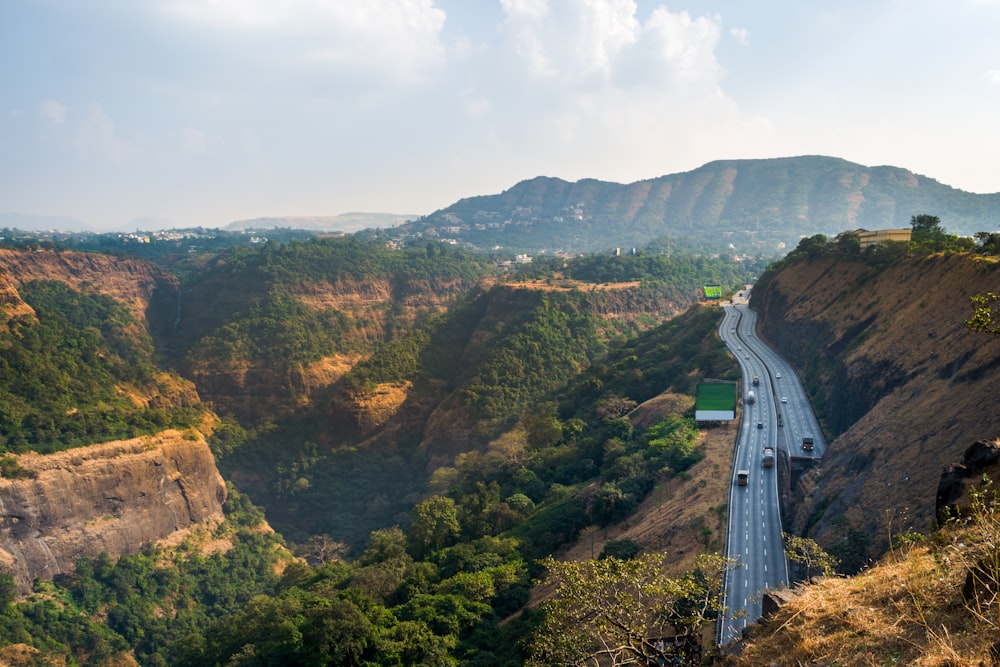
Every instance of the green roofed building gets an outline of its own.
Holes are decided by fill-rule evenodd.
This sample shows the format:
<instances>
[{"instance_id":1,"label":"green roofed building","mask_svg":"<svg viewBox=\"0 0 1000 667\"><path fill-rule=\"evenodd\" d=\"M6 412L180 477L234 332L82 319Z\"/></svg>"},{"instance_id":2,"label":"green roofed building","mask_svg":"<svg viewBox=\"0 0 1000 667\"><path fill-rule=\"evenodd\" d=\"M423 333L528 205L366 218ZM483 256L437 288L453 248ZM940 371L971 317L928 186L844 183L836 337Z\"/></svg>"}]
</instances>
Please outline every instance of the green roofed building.
<instances>
[{"instance_id":1,"label":"green roofed building","mask_svg":"<svg viewBox=\"0 0 1000 667\"><path fill-rule=\"evenodd\" d=\"M696 394L695 417L696 421L731 421L735 419L737 400L737 383L733 381L708 380L698 384Z\"/></svg>"}]
</instances>

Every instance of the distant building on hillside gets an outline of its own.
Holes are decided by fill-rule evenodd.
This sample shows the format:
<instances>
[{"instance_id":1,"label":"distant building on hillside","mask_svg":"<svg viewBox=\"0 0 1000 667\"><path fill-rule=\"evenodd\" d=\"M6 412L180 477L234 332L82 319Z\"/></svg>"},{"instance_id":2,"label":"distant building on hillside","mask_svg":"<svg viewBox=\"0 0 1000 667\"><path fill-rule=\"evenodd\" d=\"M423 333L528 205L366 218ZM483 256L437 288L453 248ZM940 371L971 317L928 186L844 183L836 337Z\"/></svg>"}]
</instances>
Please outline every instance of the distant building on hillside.
<instances>
[{"instance_id":1,"label":"distant building on hillside","mask_svg":"<svg viewBox=\"0 0 1000 667\"><path fill-rule=\"evenodd\" d=\"M896 229L872 230L858 229L845 233L859 239L861 249L889 241L903 242L908 243L911 238L912 229L908 228Z\"/></svg>"}]
</instances>

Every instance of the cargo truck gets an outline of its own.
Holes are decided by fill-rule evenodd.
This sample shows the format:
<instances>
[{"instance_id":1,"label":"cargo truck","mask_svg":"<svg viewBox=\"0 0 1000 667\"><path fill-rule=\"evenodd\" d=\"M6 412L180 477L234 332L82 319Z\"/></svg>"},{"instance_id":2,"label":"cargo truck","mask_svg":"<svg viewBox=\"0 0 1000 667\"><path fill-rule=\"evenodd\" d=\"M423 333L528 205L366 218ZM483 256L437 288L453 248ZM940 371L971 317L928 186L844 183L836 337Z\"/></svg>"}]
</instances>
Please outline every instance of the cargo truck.
<instances>
[{"instance_id":1,"label":"cargo truck","mask_svg":"<svg viewBox=\"0 0 1000 667\"><path fill-rule=\"evenodd\" d=\"M737 470L737 485L744 486L748 484L749 470Z\"/></svg>"},{"instance_id":2,"label":"cargo truck","mask_svg":"<svg viewBox=\"0 0 1000 667\"><path fill-rule=\"evenodd\" d=\"M813 437L809 436L804 436L802 439L802 449L805 451L812 451L814 448L814 441Z\"/></svg>"},{"instance_id":3,"label":"cargo truck","mask_svg":"<svg viewBox=\"0 0 1000 667\"><path fill-rule=\"evenodd\" d=\"M747 392L746 403L749 405L753 405L755 402L755 395L753 391L752 390Z\"/></svg>"},{"instance_id":4,"label":"cargo truck","mask_svg":"<svg viewBox=\"0 0 1000 667\"><path fill-rule=\"evenodd\" d=\"M769 447L765 447L763 451L763 467L768 468L774 467L775 458L773 448Z\"/></svg>"}]
</instances>

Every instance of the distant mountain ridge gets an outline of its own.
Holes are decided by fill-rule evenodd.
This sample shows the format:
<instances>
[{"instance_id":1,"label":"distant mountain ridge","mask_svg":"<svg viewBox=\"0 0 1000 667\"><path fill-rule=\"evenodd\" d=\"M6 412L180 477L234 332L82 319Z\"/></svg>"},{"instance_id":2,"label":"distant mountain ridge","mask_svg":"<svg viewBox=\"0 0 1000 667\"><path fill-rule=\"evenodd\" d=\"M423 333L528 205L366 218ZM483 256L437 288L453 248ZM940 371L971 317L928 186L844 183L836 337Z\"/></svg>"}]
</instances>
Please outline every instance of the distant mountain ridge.
<instances>
[{"instance_id":1,"label":"distant mountain ridge","mask_svg":"<svg viewBox=\"0 0 1000 667\"><path fill-rule=\"evenodd\" d=\"M664 237L687 240L699 246L716 249L732 246L735 251L780 251L797 243L801 237L819 233L832 235L848 229L906 227L913 215L937 215L948 232L963 235L1000 229L1000 194L976 194L959 190L901 168L889 166L868 167L834 157L806 156L785 158L714 161L691 171L624 184L588 179L573 182L542 176L521 182L499 194L470 197L392 230L394 236L444 238L485 250L501 248L518 252L590 252L644 245Z\"/></svg>"},{"instance_id":2,"label":"distant mountain ridge","mask_svg":"<svg viewBox=\"0 0 1000 667\"><path fill-rule=\"evenodd\" d=\"M252 229L268 229L283 227L321 232L343 232L347 233L372 228L383 228L392 227L417 218L417 215L371 212L350 212L331 216L288 216L266 217L235 221L227 225L224 229L234 231Z\"/></svg>"}]
</instances>

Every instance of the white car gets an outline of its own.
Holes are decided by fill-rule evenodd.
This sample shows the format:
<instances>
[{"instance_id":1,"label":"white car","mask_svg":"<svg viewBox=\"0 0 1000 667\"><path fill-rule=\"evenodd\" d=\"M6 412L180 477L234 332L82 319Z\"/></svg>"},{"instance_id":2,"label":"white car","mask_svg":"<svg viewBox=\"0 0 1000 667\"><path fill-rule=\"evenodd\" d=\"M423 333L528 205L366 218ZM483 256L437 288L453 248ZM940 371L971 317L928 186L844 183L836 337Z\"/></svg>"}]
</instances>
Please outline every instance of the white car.
<instances>
[{"instance_id":1,"label":"white car","mask_svg":"<svg viewBox=\"0 0 1000 667\"><path fill-rule=\"evenodd\" d=\"M775 377L777 378L775 379L781 379L781 375L780 373L776 373Z\"/></svg>"},{"instance_id":2,"label":"white car","mask_svg":"<svg viewBox=\"0 0 1000 667\"><path fill-rule=\"evenodd\" d=\"M780 403L786 404L787 402L787 397L781 397L780 401L782 402Z\"/></svg>"}]
</instances>

